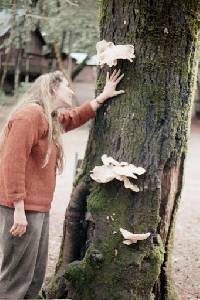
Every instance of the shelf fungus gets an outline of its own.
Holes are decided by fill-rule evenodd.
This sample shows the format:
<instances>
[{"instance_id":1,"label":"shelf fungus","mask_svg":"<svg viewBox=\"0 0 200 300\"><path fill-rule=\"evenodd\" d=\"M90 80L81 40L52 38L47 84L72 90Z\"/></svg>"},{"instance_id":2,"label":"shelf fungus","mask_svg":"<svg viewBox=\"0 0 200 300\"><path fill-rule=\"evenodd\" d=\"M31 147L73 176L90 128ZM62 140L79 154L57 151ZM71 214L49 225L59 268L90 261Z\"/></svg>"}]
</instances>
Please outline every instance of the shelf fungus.
<instances>
[{"instance_id":1,"label":"shelf fungus","mask_svg":"<svg viewBox=\"0 0 200 300\"><path fill-rule=\"evenodd\" d=\"M138 240L143 240L147 239L150 235L151 233L147 232L149 233L141 234L135 234L128 231L122 228L120 228L120 231L123 236L125 240L123 242L124 244L129 245L134 244L132 243L137 243Z\"/></svg>"},{"instance_id":2,"label":"shelf fungus","mask_svg":"<svg viewBox=\"0 0 200 300\"><path fill-rule=\"evenodd\" d=\"M131 182L128 178L129 177L133 179L138 179L137 175L141 175L146 172L144 168L140 167L136 167L135 165L127 163L128 162L119 162L114 159L111 157L109 157L105 154L101 157L103 164L102 166L95 166L90 175L93 180L100 183L106 183L115 179L119 180L124 182L124 187L130 189L135 192L139 192L139 187Z\"/></svg>"},{"instance_id":3,"label":"shelf fungus","mask_svg":"<svg viewBox=\"0 0 200 300\"><path fill-rule=\"evenodd\" d=\"M97 57L99 61L99 63L102 67L105 63L106 64L110 67L118 65L117 64L117 59L126 59L130 61L131 62L133 62L133 58L135 58L134 51L134 46L132 45L114 45L114 43L112 42L107 42L106 40L102 40L102 41L97 42L96 47L97 53Z\"/></svg>"}]
</instances>

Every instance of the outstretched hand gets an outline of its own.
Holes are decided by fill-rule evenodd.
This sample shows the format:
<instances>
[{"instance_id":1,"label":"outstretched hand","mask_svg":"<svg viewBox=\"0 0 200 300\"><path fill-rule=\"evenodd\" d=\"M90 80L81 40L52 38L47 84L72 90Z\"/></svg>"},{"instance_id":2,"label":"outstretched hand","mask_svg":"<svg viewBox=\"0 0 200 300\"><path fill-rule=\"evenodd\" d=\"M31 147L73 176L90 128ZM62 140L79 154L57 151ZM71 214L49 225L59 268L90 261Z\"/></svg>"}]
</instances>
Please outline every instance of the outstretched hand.
<instances>
[{"instance_id":1,"label":"outstretched hand","mask_svg":"<svg viewBox=\"0 0 200 300\"><path fill-rule=\"evenodd\" d=\"M116 68L110 76L108 71L107 74L106 79L106 83L104 87L103 91L99 96L102 100L102 102L106 101L108 99L116 96L120 94L125 93L125 91L123 90L116 90L116 88L118 84L124 76L124 74L119 75L121 74L120 68L117 72Z\"/></svg>"}]
</instances>

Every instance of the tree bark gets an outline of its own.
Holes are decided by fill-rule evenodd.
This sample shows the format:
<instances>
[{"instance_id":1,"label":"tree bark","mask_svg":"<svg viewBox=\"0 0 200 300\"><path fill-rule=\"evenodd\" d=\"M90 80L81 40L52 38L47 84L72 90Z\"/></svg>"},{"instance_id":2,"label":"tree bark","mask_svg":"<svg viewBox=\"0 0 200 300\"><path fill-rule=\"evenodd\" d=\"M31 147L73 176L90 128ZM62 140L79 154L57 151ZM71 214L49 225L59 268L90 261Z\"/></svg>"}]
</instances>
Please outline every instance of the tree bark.
<instances>
[{"instance_id":1,"label":"tree bark","mask_svg":"<svg viewBox=\"0 0 200 300\"><path fill-rule=\"evenodd\" d=\"M100 6L100 38L119 44L135 44L136 58L133 63L119 60L118 65L125 76L118 89L124 89L127 93L107 102L98 112L94 125L91 130L81 173L74 183L74 190L65 217L62 245L56 271L47 290L48 298L94 299L98 300L113 299L175 299L176 295L171 284L170 273L170 255L172 247L174 222L182 187L184 164L186 153L191 111L191 104L196 79L198 35L199 26L198 15L200 11L200 1L172 0L158 1L150 0L132 1L102 0ZM120 161L126 161L145 168L146 172L139 180L140 192L136 193L124 188L122 183L116 180L105 184L100 184L92 181L89 175L94 166L102 164L101 157L104 153ZM119 231L120 227L136 233L152 232L150 238L130 246L124 245L122 236ZM99 71L97 83L97 92L101 91L104 85L107 68L105 67Z\"/></svg>"}]
</instances>

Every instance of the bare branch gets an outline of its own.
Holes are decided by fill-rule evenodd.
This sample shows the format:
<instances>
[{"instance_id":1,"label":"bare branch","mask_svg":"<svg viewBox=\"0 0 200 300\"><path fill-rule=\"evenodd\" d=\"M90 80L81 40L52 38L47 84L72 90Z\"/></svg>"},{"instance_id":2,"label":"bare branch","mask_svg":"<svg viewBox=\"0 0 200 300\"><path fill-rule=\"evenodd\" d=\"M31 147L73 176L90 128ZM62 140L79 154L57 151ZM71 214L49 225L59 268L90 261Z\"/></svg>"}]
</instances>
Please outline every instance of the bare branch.
<instances>
[{"instance_id":1,"label":"bare branch","mask_svg":"<svg viewBox=\"0 0 200 300\"><path fill-rule=\"evenodd\" d=\"M74 6L78 6L76 7L80 6L78 4L73 2L69 0L64 0L69 4Z\"/></svg>"}]
</instances>

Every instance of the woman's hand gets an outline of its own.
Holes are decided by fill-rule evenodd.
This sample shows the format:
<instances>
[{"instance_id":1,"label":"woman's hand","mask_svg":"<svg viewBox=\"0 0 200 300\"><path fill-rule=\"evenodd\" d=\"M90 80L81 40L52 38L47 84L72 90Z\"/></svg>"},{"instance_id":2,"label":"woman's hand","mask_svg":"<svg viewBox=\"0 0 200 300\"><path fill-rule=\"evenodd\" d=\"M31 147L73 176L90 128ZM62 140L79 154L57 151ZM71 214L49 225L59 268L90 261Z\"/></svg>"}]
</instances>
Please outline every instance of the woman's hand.
<instances>
[{"instance_id":1,"label":"woman's hand","mask_svg":"<svg viewBox=\"0 0 200 300\"><path fill-rule=\"evenodd\" d=\"M122 90L117 91L116 88L118 84L124 76L124 74L121 74L120 76L120 68L117 72L116 68L110 76L109 77L109 72L107 72L106 81L106 83L103 91L98 97L99 102L103 102L102 103L108 99L123 93L126 91Z\"/></svg>"},{"instance_id":2,"label":"woman's hand","mask_svg":"<svg viewBox=\"0 0 200 300\"><path fill-rule=\"evenodd\" d=\"M14 223L11 229L10 228L10 232L13 236L17 236L21 237L26 231L26 228L28 224L27 221L24 209L24 202L22 201L18 201L20 202L16 202L15 206L14 215Z\"/></svg>"}]
</instances>

